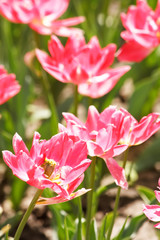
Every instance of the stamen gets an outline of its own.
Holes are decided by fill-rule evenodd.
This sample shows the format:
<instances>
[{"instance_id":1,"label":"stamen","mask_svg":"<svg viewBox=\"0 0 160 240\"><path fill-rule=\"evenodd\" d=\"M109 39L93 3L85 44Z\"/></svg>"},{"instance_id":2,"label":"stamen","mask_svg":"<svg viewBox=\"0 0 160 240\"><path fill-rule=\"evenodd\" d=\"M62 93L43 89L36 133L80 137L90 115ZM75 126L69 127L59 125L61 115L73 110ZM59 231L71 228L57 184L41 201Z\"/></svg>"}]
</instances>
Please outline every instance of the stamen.
<instances>
[{"instance_id":1,"label":"stamen","mask_svg":"<svg viewBox=\"0 0 160 240\"><path fill-rule=\"evenodd\" d=\"M51 159L45 158L45 160L43 164L40 166L44 169L44 173L47 178L50 178L52 174L54 171L56 164L56 162L55 161Z\"/></svg>"}]
</instances>

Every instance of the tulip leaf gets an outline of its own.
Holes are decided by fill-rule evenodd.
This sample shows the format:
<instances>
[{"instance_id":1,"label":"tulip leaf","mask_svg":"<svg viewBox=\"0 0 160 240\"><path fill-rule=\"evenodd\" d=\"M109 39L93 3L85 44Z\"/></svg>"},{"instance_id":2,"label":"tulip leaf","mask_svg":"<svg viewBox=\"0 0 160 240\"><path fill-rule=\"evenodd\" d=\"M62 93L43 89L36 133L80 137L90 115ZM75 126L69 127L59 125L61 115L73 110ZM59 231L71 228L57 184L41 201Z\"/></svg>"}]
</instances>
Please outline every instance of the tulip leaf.
<instances>
[{"instance_id":1,"label":"tulip leaf","mask_svg":"<svg viewBox=\"0 0 160 240\"><path fill-rule=\"evenodd\" d=\"M96 221L94 218L91 223L90 232L90 240L97 240L97 228Z\"/></svg>"},{"instance_id":2,"label":"tulip leaf","mask_svg":"<svg viewBox=\"0 0 160 240\"><path fill-rule=\"evenodd\" d=\"M11 226L11 229L14 229L16 227L22 216L22 212L18 211L14 217L9 218L2 224L0 224L0 229L1 229L6 226L10 226L9 227Z\"/></svg>"},{"instance_id":3,"label":"tulip leaf","mask_svg":"<svg viewBox=\"0 0 160 240\"><path fill-rule=\"evenodd\" d=\"M113 212L109 212L111 213L107 213L104 217L102 221L100 229L98 235L98 240L103 240L105 239L105 235L107 231L108 230L111 223L111 221L113 217Z\"/></svg>"},{"instance_id":4,"label":"tulip leaf","mask_svg":"<svg viewBox=\"0 0 160 240\"><path fill-rule=\"evenodd\" d=\"M145 169L149 169L149 168L154 166L155 163L159 161L160 151L160 137L159 137L155 139L140 155L137 160L135 164L135 168L138 172L143 170Z\"/></svg>"},{"instance_id":5,"label":"tulip leaf","mask_svg":"<svg viewBox=\"0 0 160 240\"><path fill-rule=\"evenodd\" d=\"M134 92L129 101L129 107L128 111L136 118L139 119L144 116L150 113L152 109L153 104L158 96L160 87L160 71L158 70L154 72L151 77L141 80L136 86L136 88Z\"/></svg>"},{"instance_id":6,"label":"tulip leaf","mask_svg":"<svg viewBox=\"0 0 160 240\"><path fill-rule=\"evenodd\" d=\"M155 9L156 7L157 1L149 0L147 1L150 6L153 8L151 9Z\"/></svg>"},{"instance_id":7,"label":"tulip leaf","mask_svg":"<svg viewBox=\"0 0 160 240\"><path fill-rule=\"evenodd\" d=\"M132 236L135 236L135 234L139 229L145 220L146 218L144 214L140 214L142 215L139 215L131 219L130 223L126 226L122 234L121 240L122 238L123 240L127 238L127 237L131 237L129 239L131 238L132 240Z\"/></svg>"},{"instance_id":8,"label":"tulip leaf","mask_svg":"<svg viewBox=\"0 0 160 240\"><path fill-rule=\"evenodd\" d=\"M11 197L13 205L15 209L18 209L21 201L24 195L26 189L28 185L25 183L27 182L25 182L14 176L13 175L12 188Z\"/></svg>"},{"instance_id":9,"label":"tulip leaf","mask_svg":"<svg viewBox=\"0 0 160 240\"><path fill-rule=\"evenodd\" d=\"M122 235L126 225L128 218L129 217L127 217L119 233L113 240L122 240Z\"/></svg>"},{"instance_id":10,"label":"tulip leaf","mask_svg":"<svg viewBox=\"0 0 160 240\"><path fill-rule=\"evenodd\" d=\"M117 187L116 183L112 182L114 183L109 184L105 186L100 186L96 191L96 197L98 197L104 193L105 192L109 190L110 189L116 188Z\"/></svg>"},{"instance_id":11,"label":"tulip leaf","mask_svg":"<svg viewBox=\"0 0 160 240\"><path fill-rule=\"evenodd\" d=\"M155 198L155 194L153 190L147 187L143 186L140 186L140 185L136 187L136 189L138 192L140 196L146 204L150 204Z\"/></svg>"}]
</instances>

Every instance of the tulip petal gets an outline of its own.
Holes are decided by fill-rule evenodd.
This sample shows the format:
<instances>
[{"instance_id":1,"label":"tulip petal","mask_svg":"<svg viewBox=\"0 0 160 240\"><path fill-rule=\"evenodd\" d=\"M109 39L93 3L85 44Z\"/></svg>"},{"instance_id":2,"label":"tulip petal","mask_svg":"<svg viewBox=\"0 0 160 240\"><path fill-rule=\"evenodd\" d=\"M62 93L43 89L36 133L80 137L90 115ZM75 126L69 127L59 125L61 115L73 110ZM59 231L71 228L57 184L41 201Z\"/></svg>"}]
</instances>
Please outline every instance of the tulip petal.
<instances>
[{"instance_id":1,"label":"tulip petal","mask_svg":"<svg viewBox=\"0 0 160 240\"><path fill-rule=\"evenodd\" d=\"M106 164L111 174L115 180L116 184L121 187L125 189L129 188L128 187L128 184L126 179L125 177L125 173L123 168L121 168L113 158L107 158L109 159L105 159Z\"/></svg>"}]
</instances>

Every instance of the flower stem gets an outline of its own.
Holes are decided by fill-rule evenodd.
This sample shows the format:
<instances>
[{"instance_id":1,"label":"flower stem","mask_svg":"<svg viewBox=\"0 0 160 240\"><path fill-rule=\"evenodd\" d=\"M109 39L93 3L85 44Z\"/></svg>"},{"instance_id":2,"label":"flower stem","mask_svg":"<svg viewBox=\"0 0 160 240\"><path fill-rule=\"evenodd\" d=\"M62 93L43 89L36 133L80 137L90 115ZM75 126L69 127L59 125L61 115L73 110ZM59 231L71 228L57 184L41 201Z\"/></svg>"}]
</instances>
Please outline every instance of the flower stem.
<instances>
[{"instance_id":1,"label":"flower stem","mask_svg":"<svg viewBox=\"0 0 160 240\"><path fill-rule=\"evenodd\" d=\"M51 88L48 80L47 77L47 76L43 69L42 72L42 82L45 92L46 97L47 95L48 104L50 108L51 112L51 126L52 134L57 134L58 130L58 114L57 114L55 102L52 94L50 90Z\"/></svg>"},{"instance_id":2,"label":"flower stem","mask_svg":"<svg viewBox=\"0 0 160 240\"><path fill-rule=\"evenodd\" d=\"M82 240L82 206L81 197L78 197L77 199L78 201L79 215L78 230L78 240Z\"/></svg>"},{"instance_id":3,"label":"flower stem","mask_svg":"<svg viewBox=\"0 0 160 240\"><path fill-rule=\"evenodd\" d=\"M82 206L81 197L79 197L77 198L78 204L79 213L78 220L79 218L78 227L78 240L82 240ZM74 85L74 115L77 116L78 112L78 86L76 85Z\"/></svg>"},{"instance_id":4,"label":"flower stem","mask_svg":"<svg viewBox=\"0 0 160 240\"><path fill-rule=\"evenodd\" d=\"M74 85L74 115L77 116L78 112L78 86L76 85Z\"/></svg>"},{"instance_id":5,"label":"flower stem","mask_svg":"<svg viewBox=\"0 0 160 240\"><path fill-rule=\"evenodd\" d=\"M33 198L27 210L22 219L16 232L14 238L14 240L19 240L20 237L26 223L36 203L39 197L42 193L43 191L42 189L38 189Z\"/></svg>"},{"instance_id":6,"label":"flower stem","mask_svg":"<svg viewBox=\"0 0 160 240\"><path fill-rule=\"evenodd\" d=\"M90 187L91 191L88 193L87 198L87 210L86 225L86 240L88 240L90 235L90 227L92 215L92 209L93 193L94 189L95 175L96 158L97 157L94 157L92 158L91 169L90 185Z\"/></svg>"},{"instance_id":7,"label":"flower stem","mask_svg":"<svg viewBox=\"0 0 160 240\"><path fill-rule=\"evenodd\" d=\"M42 86L44 90L45 95L47 99L49 107L50 107L51 113L51 128L52 134L56 134L58 131L58 115L56 109L56 107L53 95L52 95L50 83L49 83L46 72L41 68L43 67L39 68L41 69L41 76L40 78ZM38 48L40 48L40 41L39 36L34 30L34 37L37 49Z\"/></svg>"},{"instance_id":8,"label":"flower stem","mask_svg":"<svg viewBox=\"0 0 160 240\"><path fill-rule=\"evenodd\" d=\"M119 202L121 189L120 185L118 188L116 197L114 206L113 215L110 226L109 227L107 236L106 240L110 240L110 239L112 232L113 228L117 213ZM129 148L125 151L124 156L123 166L121 167L125 168L128 156L128 154Z\"/></svg>"}]
</instances>

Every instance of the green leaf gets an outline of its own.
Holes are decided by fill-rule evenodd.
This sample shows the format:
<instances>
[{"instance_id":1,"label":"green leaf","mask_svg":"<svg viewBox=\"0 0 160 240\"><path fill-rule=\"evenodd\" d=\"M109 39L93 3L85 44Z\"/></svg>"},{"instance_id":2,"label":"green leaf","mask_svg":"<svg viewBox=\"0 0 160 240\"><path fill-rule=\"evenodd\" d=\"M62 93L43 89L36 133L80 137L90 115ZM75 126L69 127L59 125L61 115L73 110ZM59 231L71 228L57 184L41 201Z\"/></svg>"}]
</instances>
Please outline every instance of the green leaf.
<instances>
[{"instance_id":1,"label":"green leaf","mask_svg":"<svg viewBox=\"0 0 160 240\"><path fill-rule=\"evenodd\" d=\"M125 227L128 219L128 217L127 217L118 235L117 234L117 238L116 236L113 240L121 240L122 238L121 237L123 233Z\"/></svg>"},{"instance_id":2,"label":"green leaf","mask_svg":"<svg viewBox=\"0 0 160 240\"><path fill-rule=\"evenodd\" d=\"M135 118L139 119L145 115L146 115L151 112L151 111L153 104L157 98L159 93L160 85L160 70L158 69L153 73L151 77L141 80L136 86L136 88L132 96L129 101L129 106L128 110Z\"/></svg>"},{"instance_id":3,"label":"green leaf","mask_svg":"<svg viewBox=\"0 0 160 240\"><path fill-rule=\"evenodd\" d=\"M94 218L91 223L90 230L90 240L97 240L97 228L96 221Z\"/></svg>"},{"instance_id":4,"label":"green leaf","mask_svg":"<svg viewBox=\"0 0 160 240\"><path fill-rule=\"evenodd\" d=\"M100 186L96 191L96 197L98 197L104 193L105 192L109 190L110 189L116 188L118 186L114 183L110 183L112 184L109 184L105 186Z\"/></svg>"},{"instance_id":5,"label":"green leaf","mask_svg":"<svg viewBox=\"0 0 160 240\"><path fill-rule=\"evenodd\" d=\"M107 231L107 228L108 230L111 223L111 221L113 217L113 212L109 212L111 213L107 213L104 217L102 221L98 236L98 240L102 240L105 239L105 235Z\"/></svg>"},{"instance_id":6,"label":"green leaf","mask_svg":"<svg viewBox=\"0 0 160 240\"><path fill-rule=\"evenodd\" d=\"M144 170L144 169L148 169L154 166L155 163L159 161L160 151L160 137L156 139L142 152L142 153L138 158L138 159L135 164L135 168L137 172Z\"/></svg>"},{"instance_id":7,"label":"green leaf","mask_svg":"<svg viewBox=\"0 0 160 240\"><path fill-rule=\"evenodd\" d=\"M153 190L147 187L143 186L140 186L140 185L136 187L136 189L138 192L140 196L146 204L150 204L155 198L155 194Z\"/></svg>"},{"instance_id":8,"label":"green leaf","mask_svg":"<svg viewBox=\"0 0 160 240\"><path fill-rule=\"evenodd\" d=\"M123 240L128 237L130 237L132 240L132 236L135 236L135 234L139 229L146 218L144 214L140 214L142 215L139 215L131 219L131 220L127 227L126 226L123 232L122 237Z\"/></svg>"},{"instance_id":9,"label":"green leaf","mask_svg":"<svg viewBox=\"0 0 160 240\"><path fill-rule=\"evenodd\" d=\"M14 229L16 227L22 216L22 212L18 211L20 212L17 212L15 216L6 220L3 224L0 225L0 229L1 229L6 226L9 225L7 226L11 226L11 229Z\"/></svg>"},{"instance_id":10,"label":"green leaf","mask_svg":"<svg viewBox=\"0 0 160 240\"><path fill-rule=\"evenodd\" d=\"M11 198L13 205L14 208L17 209L18 209L22 199L24 195L25 191L27 187L27 186L26 182L25 182L14 176L13 175L12 187Z\"/></svg>"}]
</instances>

